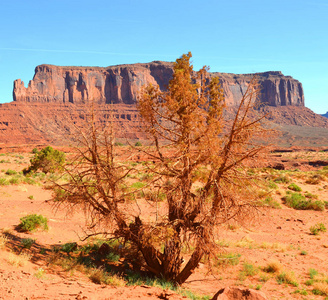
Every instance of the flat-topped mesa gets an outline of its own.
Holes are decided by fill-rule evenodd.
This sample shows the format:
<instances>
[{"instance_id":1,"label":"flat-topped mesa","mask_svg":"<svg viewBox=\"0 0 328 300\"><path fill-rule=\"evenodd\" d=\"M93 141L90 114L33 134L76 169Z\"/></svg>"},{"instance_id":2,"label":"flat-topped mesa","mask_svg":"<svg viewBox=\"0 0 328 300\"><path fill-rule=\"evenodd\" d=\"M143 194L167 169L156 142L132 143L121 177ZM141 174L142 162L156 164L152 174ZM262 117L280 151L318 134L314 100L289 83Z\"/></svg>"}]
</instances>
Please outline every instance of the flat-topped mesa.
<instances>
[{"instance_id":1,"label":"flat-topped mesa","mask_svg":"<svg viewBox=\"0 0 328 300\"><path fill-rule=\"evenodd\" d=\"M24 87L24 83L20 80L15 80L13 94L14 101L35 102L41 102L84 103L90 100L95 100L101 103L116 103L133 104L136 102L137 94L141 86L149 82L160 85L162 89L172 76L172 67L167 68L165 63L152 63L150 64L139 64L114 66L105 68L97 67L62 67L50 65L40 65L35 68L35 74L33 80L30 81L27 88Z\"/></svg>"},{"instance_id":2,"label":"flat-topped mesa","mask_svg":"<svg viewBox=\"0 0 328 300\"><path fill-rule=\"evenodd\" d=\"M35 75L26 88L20 79L14 81L14 88L13 93L14 101L23 102L36 102L43 103L48 102L67 103L69 102L79 104L94 100L101 104L110 103L135 104L137 100L137 96L141 87L147 83L158 84L161 89L164 90L172 76L173 72L173 63L167 62L154 61L150 63L143 63L105 67L65 67L50 65L40 65L35 68ZM265 72L256 74L261 90L260 101L272 106L285 106L289 105L298 106L304 106L304 95L301 83L289 76L284 76L280 71L274 72ZM224 93L227 105L237 105L241 98L254 74L211 73L211 76L219 76Z\"/></svg>"}]
</instances>

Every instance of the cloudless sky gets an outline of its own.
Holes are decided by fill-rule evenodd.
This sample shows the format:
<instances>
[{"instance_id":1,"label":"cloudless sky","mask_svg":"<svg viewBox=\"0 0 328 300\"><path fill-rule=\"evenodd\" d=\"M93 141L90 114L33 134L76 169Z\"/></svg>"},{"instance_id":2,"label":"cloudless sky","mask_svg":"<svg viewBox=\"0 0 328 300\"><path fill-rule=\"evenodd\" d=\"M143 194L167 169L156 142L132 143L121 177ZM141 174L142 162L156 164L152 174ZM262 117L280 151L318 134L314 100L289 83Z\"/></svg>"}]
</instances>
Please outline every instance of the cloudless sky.
<instances>
[{"instance_id":1,"label":"cloudless sky","mask_svg":"<svg viewBox=\"0 0 328 300\"><path fill-rule=\"evenodd\" d=\"M284 75L289 75L303 83L306 106L318 113L325 113L328 109L328 0L211 0L197 1L167 0L163 1L147 0L41 0L2 0L0 11L0 103L12 101L13 80L21 78L26 86L33 77L35 67L40 64L46 64L78 66L106 66L129 63L148 62L155 60L173 61L184 53L192 51L194 68L198 69L207 64L214 72L249 73L269 71L282 71Z\"/></svg>"}]
</instances>

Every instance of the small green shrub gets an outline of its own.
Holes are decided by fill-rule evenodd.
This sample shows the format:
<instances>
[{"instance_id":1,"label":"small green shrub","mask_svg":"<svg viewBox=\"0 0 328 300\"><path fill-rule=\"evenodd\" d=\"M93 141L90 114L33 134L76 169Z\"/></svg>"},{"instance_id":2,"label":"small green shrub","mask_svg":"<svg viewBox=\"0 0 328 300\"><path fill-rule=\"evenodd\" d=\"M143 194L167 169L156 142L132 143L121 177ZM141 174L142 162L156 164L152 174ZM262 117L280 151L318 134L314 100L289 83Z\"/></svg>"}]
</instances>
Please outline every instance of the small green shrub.
<instances>
[{"instance_id":1,"label":"small green shrub","mask_svg":"<svg viewBox=\"0 0 328 300\"><path fill-rule=\"evenodd\" d=\"M62 169L65 162L65 154L62 152L54 149L50 146L47 146L39 152L35 153L34 157L30 160L30 167L26 168L23 170L23 174L25 175L31 172L35 172L38 170L40 170L45 173L53 173L57 171Z\"/></svg>"},{"instance_id":2,"label":"small green shrub","mask_svg":"<svg viewBox=\"0 0 328 300\"><path fill-rule=\"evenodd\" d=\"M327 230L324 224L322 223L319 223L315 224L316 225L310 227L310 230L311 234L316 235L317 235L321 232L326 232Z\"/></svg>"},{"instance_id":3,"label":"small green shrub","mask_svg":"<svg viewBox=\"0 0 328 300\"><path fill-rule=\"evenodd\" d=\"M97 244L89 243L87 244L82 246L79 250L80 251L87 255L92 252L95 251L99 251L97 250L101 247Z\"/></svg>"},{"instance_id":4,"label":"small green shrub","mask_svg":"<svg viewBox=\"0 0 328 300\"><path fill-rule=\"evenodd\" d=\"M138 147L142 146L142 143L139 141L137 141L134 146Z\"/></svg>"},{"instance_id":5,"label":"small green shrub","mask_svg":"<svg viewBox=\"0 0 328 300\"><path fill-rule=\"evenodd\" d=\"M317 211L324 211L325 209L325 203L323 201L317 200L315 201L311 201L310 205L309 206L310 209Z\"/></svg>"},{"instance_id":6,"label":"small green shrub","mask_svg":"<svg viewBox=\"0 0 328 300\"><path fill-rule=\"evenodd\" d=\"M254 175L256 173L254 169L253 168L249 168L247 171L248 174L250 175Z\"/></svg>"},{"instance_id":7,"label":"small green shrub","mask_svg":"<svg viewBox=\"0 0 328 300\"><path fill-rule=\"evenodd\" d=\"M304 193L304 194L306 198L313 199L311 200L318 199L318 195L313 194L307 191Z\"/></svg>"},{"instance_id":8,"label":"small green shrub","mask_svg":"<svg viewBox=\"0 0 328 300\"><path fill-rule=\"evenodd\" d=\"M33 173L32 176L33 178L41 181L45 179L46 178L46 174L43 172L35 172L37 173Z\"/></svg>"},{"instance_id":9,"label":"small green shrub","mask_svg":"<svg viewBox=\"0 0 328 300\"><path fill-rule=\"evenodd\" d=\"M275 200L270 196L269 196L267 197L266 197L262 203L266 206L277 209L281 209L281 205Z\"/></svg>"},{"instance_id":10,"label":"small green shrub","mask_svg":"<svg viewBox=\"0 0 328 300\"><path fill-rule=\"evenodd\" d=\"M310 199L306 199L302 194L298 193L286 193L286 196L282 199L284 200L286 205L292 208L299 210L310 210L323 211L325 208L325 203L319 200L313 201Z\"/></svg>"},{"instance_id":11,"label":"small green shrub","mask_svg":"<svg viewBox=\"0 0 328 300\"><path fill-rule=\"evenodd\" d=\"M318 271L312 268L310 268L309 271L309 275L311 279L314 279L315 276L318 275Z\"/></svg>"},{"instance_id":12,"label":"small green shrub","mask_svg":"<svg viewBox=\"0 0 328 300\"><path fill-rule=\"evenodd\" d=\"M279 274L278 274L276 279L277 279L278 284L282 284L283 283L292 285L296 287L298 287L299 283L297 281L293 272L283 272Z\"/></svg>"},{"instance_id":13,"label":"small green shrub","mask_svg":"<svg viewBox=\"0 0 328 300\"><path fill-rule=\"evenodd\" d=\"M36 180L32 179L34 178L28 177L24 177L23 180L24 183L32 185L36 185L37 184Z\"/></svg>"},{"instance_id":14,"label":"small green shrub","mask_svg":"<svg viewBox=\"0 0 328 300\"><path fill-rule=\"evenodd\" d=\"M189 290L186 290L182 288L179 288L176 292L181 295L189 299L194 300L207 300L211 299L211 297L207 295L198 295L193 292Z\"/></svg>"},{"instance_id":15,"label":"small green shrub","mask_svg":"<svg viewBox=\"0 0 328 300\"><path fill-rule=\"evenodd\" d=\"M11 163L9 162L11 161L2 159L1 161L0 159L0 163Z\"/></svg>"},{"instance_id":16,"label":"small green shrub","mask_svg":"<svg viewBox=\"0 0 328 300\"><path fill-rule=\"evenodd\" d=\"M18 226L18 228L22 231L26 231L30 232L40 228L43 230L48 230L48 220L47 218L42 216L43 215L30 214L20 219L21 223Z\"/></svg>"},{"instance_id":17,"label":"small green shrub","mask_svg":"<svg viewBox=\"0 0 328 300\"><path fill-rule=\"evenodd\" d=\"M73 242L69 243L65 243L65 244L61 246L60 250L67 253L68 255L71 252L75 251L77 248L77 244L76 242Z\"/></svg>"},{"instance_id":18,"label":"small green shrub","mask_svg":"<svg viewBox=\"0 0 328 300\"><path fill-rule=\"evenodd\" d=\"M14 170L9 169L4 173L7 175L15 175L18 173Z\"/></svg>"},{"instance_id":19,"label":"small green shrub","mask_svg":"<svg viewBox=\"0 0 328 300\"><path fill-rule=\"evenodd\" d=\"M245 262L243 265L242 273L243 272L244 272L246 276L254 276L259 273L259 268L255 267L253 264Z\"/></svg>"},{"instance_id":20,"label":"small green shrub","mask_svg":"<svg viewBox=\"0 0 328 300\"><path fill-rule=\"evenodd\" d=\"M286 194L286 196L282 199L285 201L286 205L292 208L299 209L305 209L309 200L306 200L304 196L302 194L298 193L288 193L290 194Z\"/></svg>"},{"instance_id":21,"label":"small green shrub","mask_svg":"<svg viewBox=\"0 0 328 300\"><path fill-rule=\"evenodd\" d=\"M110 252L106 257L107 260L111 262L115 262L119 261L120 257L120 255L113 252Z\"/></svg>"},{"instance_id":22,"label":"small green shrub","mask_svg":"<svg viewBox=\"0 0 328 300\"><path fill-rule=\"evenodd\" d=\"M313 285L314 281L313 279L310 279L305 281L305 285L309 286Z\"/></svg>"},{"instance_id":23,"label":"small green shrub","mask_svg":"<svg viewBox=\"0 0 328 300\"><path fill-rule=\"evenodd\" d=\"M59 202L66 198L66 197L70 195L71 194L63 189L56 187L53 188L54 196L53 201L55 202Z\"/></svg>"},{"instance_id":24,"label":"small green shrub","mask_svg":"<svg viewBox=\"0 0 328 300\"><path fill-rule=\"evenodd\" d=\"M289 177L282 175L274 179L274 182L277 183L289 183L290 181Z\"/></svg>"},{"instance_id":25,"label":"small green shrub","mask_svg":"<svg viewBox=\"0 0 328 300\"><path fill-rule=\"evenodd\" d=\"M239 281L243 282L247 277L245 273L246 272L240 271L238 275L238 277Z\"/></svg>"},{"instance_id":26,"label":"small green shrub","mask_svg":"<svg viewBox=\"0 0 328 300\"><path fill-rule=\"evenodd\" d=\"M268 188L273 189L278 189L278 187L276 183L270 180L268 184Z\"/></svg>"},{"instance_id":27,"label":"small green shrub","mask_svg":"<svg viewBox=\"0 0 328 300\"><path fill-rule=\"evenodd\" d=\"M9 185L9 181L7 181L7 179L3 177L0 177L0 186Z\"/></svg>"},{"instance_id":28,"label":"small green shrub","mask_svg":"<svg viewBox=\"0 0 328 300\"><path fill-rule=\"evenodd\" d=\"M36 278L40 279L44 277L45 271L44 269L40 267L36 272L34 275Z\"/></svg>"},{"instance_id":29,"label":"small green shrub","mask_svg":"<svg viewBox=\"0 0 328 300\"><path fill-rule=\"evenodd\" d=\"M304 296L308 295L308 292L304 289L300 290L298 289L294 292L295 294L299 293L299 294Z\"/></svg>"},{"instance_id":30,"label":"small green shrub","mask_svg":"<svg viewBox=\"0 0 328 300\"><path fill-rule=\"evenodd\" d=\"M35 242L35 239L27 238L25 238L21 240L21 244L23 248L30 249Z\"/></svg>"},{"instance_id":31,"label":"small green shrub","mask_svg":"<svg viewBox=\"0 0 328 300\"><path fill-rule=\"evenodd\" d=\"M294 183L291 183L288 187L288 189L298 192L302 191L302 190L299 186Z\"/></svg>"},{"instance_id":32,"label":"small green shrub","mask_svg":"<svg viewBox=\"0 0 328 300\"><path fill-rule=\"evenodd\" d=\"M131 187L132 188L136 189L140 189L144 187L145 185L145 183L141 182L136 182L132 184Z\"/></svg>"},{"instance_id":33,"label":"small green shrub","mask_svg":"<svg viewBox=\"0 0 328 300\"><path fill-rule=\"evenodd\" d=\"M128 271L125 278L127 282L127 285L140 285L155 286L160 287L164 289L168 289L177 291L177 286L170 282L163 279L147 277L148 276L143 276L139 273L138 272Z\"/></svg>"},{"instance_id":34,"label":"small green shrub","mask_svg":"<svg viewBox=\"0 0 328 300\"><path fill-rule=\"evenodd\" d=\"M20 184L21 182L21 178L17 177L13 177L9 179L9 184L15 185L16 184Z\"/></svg>"},{"instance_id":35,"label":"small green shrub","mask_svg":"<svg viewBox=\"0 0 328 300\"><path fill-rule=\"evenodd\" d=\"M261 273L263 274L260 274L260 279L258 279L262 282L268 282L266 281L270 280L271 276L265 273Z\"/></svg>"}]
</instances>

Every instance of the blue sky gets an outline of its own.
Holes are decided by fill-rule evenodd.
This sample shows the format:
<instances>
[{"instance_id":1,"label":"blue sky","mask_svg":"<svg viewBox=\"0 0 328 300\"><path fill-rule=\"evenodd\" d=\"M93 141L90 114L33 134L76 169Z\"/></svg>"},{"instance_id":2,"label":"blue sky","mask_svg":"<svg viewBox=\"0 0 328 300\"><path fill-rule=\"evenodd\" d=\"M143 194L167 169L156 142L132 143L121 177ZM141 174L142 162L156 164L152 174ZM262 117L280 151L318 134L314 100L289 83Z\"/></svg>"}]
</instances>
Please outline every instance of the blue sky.
<instances>
[{"instance_id":1,"label":"blue sky","mask_svg":"<svg viewBox=\"0 0 328 300\"><path fill-rule=\"evenodd\" d=\"M2 0L0 15L0 103L12 101L13 80L21 78L26 86L33 77L35 67L40 64L91 66L106 66L129 63L148 62L155 60L173 61L184 53L192 51L194 68L198 69L207 64L213 72L248 73L267 71L282 71L284 75L289 75L303 83L306 106L318 113L325 113L328 109L328 0L224 0L195 1L169 0L164 1L136 0L98 0L92 1L78 0L17 1Z\"/></svg>"}]
</instances>

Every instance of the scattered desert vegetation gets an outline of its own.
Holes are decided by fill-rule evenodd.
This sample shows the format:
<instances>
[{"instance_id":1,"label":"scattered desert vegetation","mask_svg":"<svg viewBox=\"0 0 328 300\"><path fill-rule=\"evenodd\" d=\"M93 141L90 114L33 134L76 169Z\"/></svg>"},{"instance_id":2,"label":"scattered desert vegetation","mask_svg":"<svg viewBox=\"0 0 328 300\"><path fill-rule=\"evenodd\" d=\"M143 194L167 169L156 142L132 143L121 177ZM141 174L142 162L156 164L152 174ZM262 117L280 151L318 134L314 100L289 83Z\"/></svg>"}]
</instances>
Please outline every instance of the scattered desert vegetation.
<instances>
[{"instance_id":1,"label":"scattered desert vegetation","mask_svg":"<svg viewBox=\"0 0 328 300\"><path fill-rule=\"evenodd\" d=\"M36 268L32 275L36 278L45 280L53 269L60 268L69 276L84 276L94 283L110 286L149 285L173 290L192 299L208 299L208 296L197 296L197 294L210 294L199 291L191 292L187 282L186 287L177 287L168 281L157 279L139 265L141 257L137 247L123 239L90 236L86 241L67 242L54 246L39 245L40 239L37 233L51 234L51 228L43 232L44 227L40 226L36 220L43 219L43 214L25 214L29 223L33 224L29 231L29 236L22 237L15 245L12 240L13 233L18 235L22 233L11 230L4 230L0 238L1 251L10 251L7 256L6 263L16 268L24 268L39 255L45 255L45 264ZM201 265L208 260L212 273L221 284L240 285L264 291L269 294L282 289L292 298L298 295L307 296L314 299L327 295L325 272L315 263L315 257L312 248L305 243L301 246L289 240L262 241L256 238L256 234L248 231L247 227L231 223L219 227L225 238L219 238L215 241L218 251L215 257L209 258L205 257L200 261ZM261 183L261 190L258 190L259 200L262 205L256 206L267 214L277 211L290 211L291 215L304 211L296 207L289 206L285 198L297 194L301 201L320 201L324 204L317 210L308 210L309 214L319 212L325 213L326 209L325 197L326 189L326 177L317 185L306 183L307 179L312 177L317 173L321 175L326 171L322 169L305 171L295 170L274 170L267 168L253 168L251 171ZM138 161L132 164L126 159L122 164L132 170L125 188L128 195L132 191L137 194L128 201L136 202L146 197L151 205L162 204L167 195L156 198L147 189L153 178L143 167L152 165L150 160ZM319 237L315 240L324 252L328 244L326 237L326 226L324 218L308 222L305 226L298 222L294 216L294 220L304 227L303 242ZM10 183L4 187L12 186L23 187L19 190L28 190L29 185L37 188L48 187L53 180L65 181L59 173L41 175L36 171L25 175L21 174L22 178L27 177L35 178L36 183L23 180L18 184ZM16 176L24 166L13 160L1 172L1 176ZM183 246L182 252L188 257L194 250L195 244L189 243ZM265 257L277 256L277 261L260 262L256 259L259 253ZM297 266L308 261L310 271L302 272ZM37 193L26 193L25 199L34 202L37 197ZM290 188L291 182L300 187L302 191L296 191ZM285 258L297 259L298 263L289 264ZM13 154L5 154L5 158L10 160ZM197 178L202 178L204 170L197 174ZM288 175L289 180L274 180L278 178L286 178ZM21 223L13 224L18 228ZM7 170L16 170L16 174ZM285 227L286 222L278 226ZM238 237L241 233L245 233L243 237ZM303 219L299 213L297 218ZM147 146L137 146L143 149ZM24 164L29 164L27 159Z\"/></svg>"},{"instance_id":2,"label":"scattered desert vegetation","mask_svg":"<svg viewBox=\"0 0 328 300\"><path fill-rule=\"evenodd\" d=\"M6 205L16 203L10 209L14 210L24 202L28 204L15 220L6 224L10 229L3 228L0 237L0 253L6 253L6 259L0 261L0 267L5 263L17 269L36 264L32 275L38 280L47 280L48 276L59 273L70 278L83 278L99 286L117 286L144 285L172 290L191 299L208 299L220 288L229 285L238 285L263 291L271 298L321 299L328 297L327 278L325 274L328 240L326 229L328 167L312 167L298 162L327 159L324 152L273 152L262 160L260 155L265 146L257 141L266 133L261 124L246 118L256 95L255 85L250 87L234 120L229 125L222 120L223 100L216 78L208 84L202 80L207 68L193 74L189 53L176 61L175 74L166 94L151 86L145 87L140 97L139 107L149 136L147 142L128 141L124 144L115 141L115 123L105 127L94 123L92 110L86 127L80 132L81 142L77 148L61 151L48 146L35 148L29 153L2 153L0 163L0 199L4 204L3 216L7 216ZM86 214L83 235L71 235L70 239L51 235L62 222L43 210L50 205L57 211L70 216ZM276 169L268 162L276 157L292 162L289 167ZM43 198L41 209L40 190L54 194L52 200L48 197ZM73 223L68 219L61 229L63 233ZM205 281L209 276L215 283ZM14 199L19 192L21 199Z\"/></svg>"}]
</instances>

